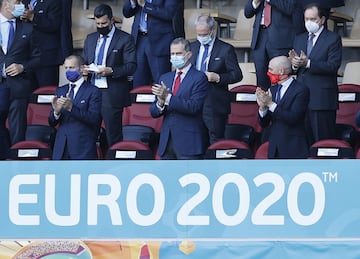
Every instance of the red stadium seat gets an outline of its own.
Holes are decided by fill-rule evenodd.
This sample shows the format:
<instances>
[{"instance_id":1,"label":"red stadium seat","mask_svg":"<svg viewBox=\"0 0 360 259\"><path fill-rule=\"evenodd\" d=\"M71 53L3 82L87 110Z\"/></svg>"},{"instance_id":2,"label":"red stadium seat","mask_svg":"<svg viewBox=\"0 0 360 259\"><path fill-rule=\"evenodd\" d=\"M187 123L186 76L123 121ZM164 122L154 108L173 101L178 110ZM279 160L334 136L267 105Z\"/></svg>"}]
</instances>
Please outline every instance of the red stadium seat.
<instances>
[{"instance_id":1,"label":"red stadium seat","mask_svg":"<svg viewBox=\"0 0 360 259\"><path fill-rule=\"evenodd\" d=\"M141 142L137 141L122 141L114 144L109 148L106 154L106 159L111 160L150 160L154 159L154 155L151 149L145 144Z\"/></svg>"},{"instance_id":2,"label":"red stadium seat","mask_svg":"<svg viewBox=\"0 0 360 259\"><path fill-rule=\"evenodd\" d=\"M49 145L40 141L34 140L26 140L17 143L11 146L9 154L9 159L12 160L51 160L52 156L52 151Z\"/></svg>"},{"instance_id":3,"label":"red stadium seat","mask_svg":"<svg viewBox=\"0 0 360 259\"><path fill-rule=\"evenodd\" d=\"M207 150L205 155L205 159L248 159L253 158L253 155L249 145L242 141L235 140L231 140L223 139L225 140L221 140L217 141L209 146Z\"/></svg>"},{"instance_id":4,"label":"red stadium seat","mask_svg":"<svg viewBox=\"0 0 360 259\"><path fill-rule=\"evenodd\" d=\"M54 94L56 90L57 86L45 86L37 89L31 94L29 101L27 112L27 124L30 125L36 124L41 125L48 125L48 118L51 108L51 104Z\"/></svg>"},{"instance_id":5,"label":"red stadium seat","mask_svg":"<svg viewBox=\"0 0 360 259\"><path fill-rule=\"evenodd\" d=\"M268 159L268 151L269 143L268 141L263 143L257 148L257 149L255 153L255 159Z\"/></svg>"},{"instance_id":6,"label":"red stadium seat","mask_svg":"<svg viewBox=\"0 0 360 259\"><path fill-rule=\"evenodd\" d=\"M360 128L356 126L355 122L355 118L356 114L360 109L360 85L354 84L340 84L339 87L339 109L337 110L336 121L337 123L342 124L346 124L351 125L357 129L359 132Z\"/></svg>"},{"instance_id":7,"label":"red stadium seat","mask_svg":"<svg viewBox=\"0 0 360 259\"><path fill-rule=\"evenodd\" d=\"M310 148L310 154L309 158L314 159L343 159L354 158L355 156L354 151L350 144L342 140L334 139L324 139L326 140L321 140L314 143Z\"/></svg>"}]
</instances>

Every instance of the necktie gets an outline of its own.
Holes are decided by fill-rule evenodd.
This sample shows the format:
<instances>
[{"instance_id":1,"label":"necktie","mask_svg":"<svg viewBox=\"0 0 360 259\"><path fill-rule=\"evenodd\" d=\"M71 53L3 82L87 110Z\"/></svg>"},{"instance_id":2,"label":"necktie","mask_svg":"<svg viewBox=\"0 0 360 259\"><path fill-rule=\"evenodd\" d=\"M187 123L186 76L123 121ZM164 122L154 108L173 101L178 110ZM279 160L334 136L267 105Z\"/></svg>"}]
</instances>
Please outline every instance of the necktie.
<instances>
[{"instance_id":1,"label":"necktie","mask_svg":"<svg viewBox=\"0 0 360 259\"><path fill-rule=\"evenodd\" d=\"M12 20L8 20L9 26L9 33L8 38L7 51L8 51L13 41L15 32L14 26L14 22Z\"/></svg>"},{"instance_id":2,"label":"necktie","mask_svg":"<svg viewBox=\"0 0 360 259\"><path fill-rule=\"evenodd\" d=\"M264 7L264 24L267 28L270 25L271 21L271 5L266 1L265 0Z\"/></svg>"},{"instance_id":3,"label":"necktie","mask_svg":"<svg viewBox=\"0 0 360 259\"><path fill-rule=\"evenodd\" d=\"M69 84L70 90L69 96L72 101L74 98L74 89L76 85L77 84Z\"/></svg>"},{"instance_id":4,"label":"necktie","mask_svg":"<svg viewBox=\"0 0 360 259\"><path fill-rule=\"evenodd\" d=\"M150 259L150 254L147 244L144 244L141 248L140 255L139 259Z\"/></svg>"},{"instance_id":5,"label":"necktie","mask_svg":"<svg viewBox=\"0 0 360 259\"><path fill-rule=\"evenodd\" d=\"M103 41L100 47L97 58L97 65L102 65L103 60L104 56L106 42L107 36L103 36Z\"/></svg>"},{"instance_id":6,"label":"necktie","mask_svg":"<svg viewBox=\"0 0 360 259\"><path fill-rule=\"evenodd\" d=\"M275 99L275 103L279 103L279 102L281 99L281 91L282 85L280 84L278 84L278 87Z\"/></svg>"},{"instance_id":7,"label":"necktie","mask_svg":"<svg viewBox=\"0 0 360 259\"><path fill-rule=\"evenodd\" d=\"M203 72L206 72L207 71L206 60L208 55L209 45L207 44L204 45L204 50L201 62L200 70Z\"/></svg>"},{"instance_id":8,"label":"necktie","mask_svg":"<svg viewBox=\"0 0 360 259\"><path fill-rule=\"evenodd\" d=\"M309 56L312 50L313 46L313 40L315 36L315 34L311 33L309 36L307 44L307 56Z\"/></svg>"},{"instance_id":9,"label":"necktie","mask_svg":"<svg viewBox=\"0 0 360 259\"><path fill-rule=\"evenodd\" d=\"M182 72L180 71L178 71L177 74L177 76L174 82L174 84L172 94L175 95L176 95L177 92L179 88L181 81L181 76Z\"/></svg>"}]
</instances>

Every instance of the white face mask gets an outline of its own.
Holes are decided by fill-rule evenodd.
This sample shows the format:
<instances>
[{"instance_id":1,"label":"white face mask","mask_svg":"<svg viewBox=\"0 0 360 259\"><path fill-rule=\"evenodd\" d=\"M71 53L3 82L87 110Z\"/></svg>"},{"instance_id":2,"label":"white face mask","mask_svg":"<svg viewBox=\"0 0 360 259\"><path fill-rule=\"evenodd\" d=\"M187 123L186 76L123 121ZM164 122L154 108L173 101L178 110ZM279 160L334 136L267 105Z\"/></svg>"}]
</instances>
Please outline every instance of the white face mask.
<instances>
[{"instance_id":1,"label":"white face mask","mask_svg":"<svg viewBox=\"0 0 360 259\"><path fill-rule=\"evenodd\" d=\"M211 34L210 34L206 36L197 36L197 40L201 43L200 44L204 45L209 44L212 40Z\"/></svg>"},{"instance_id":2,"label":"white face mask","mask_svg":"<svg viewBox=\"0 0 360 259\"><path fill-rule=\"evenodd\" d=\"M185 66L186 62L185 56L183 55L173 55L172 57L171 55L170 61L172 64L176 69L180 69Z\"/></svg>"},{"instance_id":3,"label":"white face mask","mask_svg":"<svg viewBox=\"0 0 360 259\"><path fill-rule=\"evenodd\" d=\"M309 20L305 22L305 26L308 32L311 33L316 33L320 28L319 24L313 21Z\"/></svg>"}]
</instances>

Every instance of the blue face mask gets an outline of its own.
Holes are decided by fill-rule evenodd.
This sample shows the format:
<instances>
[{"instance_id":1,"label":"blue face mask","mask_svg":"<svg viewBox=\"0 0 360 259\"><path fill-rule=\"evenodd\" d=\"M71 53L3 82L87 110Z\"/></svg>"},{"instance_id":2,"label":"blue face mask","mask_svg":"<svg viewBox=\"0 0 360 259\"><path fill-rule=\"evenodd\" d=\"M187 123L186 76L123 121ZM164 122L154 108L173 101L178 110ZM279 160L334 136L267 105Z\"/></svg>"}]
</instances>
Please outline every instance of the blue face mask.
<instances>
[{"instance_id":1,"label":"blue face mask","mask_svg":"<svg viewBox=\"0 0 360 259\"><path fill-rule=\"evenodd\" d=\"M71 82L75 82L79 79L81 75L79 70L66 70L66 78Z\"/></svg>"},{"instance_id":2,"label":"blue face mask","mask_svg":"<svg viewBox=\"0 0 360 259\"><path fill-rule=\"evenodd\" d=\"M170 62L171 62L174 68L179 69L185 66L186 63L185 56L181 55L182 56L175 55L173 56L171 56Z\"/></svg>"},{"instance_id":3,"label":"blue face mask","mask_svg":"<svg viewBox=\"0 0 360 259\"><path fill-rule=\"evenodd\" d=\"M23 15L25 11L25 5L23 4L15 4L14 6L14 10L12 11L12 15L16 18L17 18Z\"/></svg>"}]
</instances>

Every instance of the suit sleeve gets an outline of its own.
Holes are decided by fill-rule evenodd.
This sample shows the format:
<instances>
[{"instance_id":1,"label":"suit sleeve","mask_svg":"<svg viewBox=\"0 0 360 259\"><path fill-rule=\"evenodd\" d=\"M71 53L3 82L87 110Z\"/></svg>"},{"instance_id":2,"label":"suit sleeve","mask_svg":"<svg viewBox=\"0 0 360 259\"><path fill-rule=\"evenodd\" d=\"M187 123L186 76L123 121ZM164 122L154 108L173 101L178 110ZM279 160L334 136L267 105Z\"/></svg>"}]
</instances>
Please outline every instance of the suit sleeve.
<instances>
[{"instance_id":1,"label":"suit sleeve","mask_svg":"<svg viewBox=\"0 0 360 259\"><path fill-rule=\"evenodd\" d=\"M153 16L159 19L170 21L174 18L176 11L177 7L177 3L176 0L167 0L163 1L164 4L160 6L146 1L145 2L144 11L149 15Z\"/></svg>"},{"instance_id":2,"label":"suit sleeve","mask_svg":"<svg viewBox=\"0 0 360 259\"><path fill-rule=\"evenodd\" d=\"M248 0L247 4L245 6L244 10L244 14L246 18L251 18L255 15L256 15L260 8L254 9L253 5L252 4L252 0Z\"/></svg>"},{"instance_id":3,"label":"suit sleeve","mask_svg":"<svg viewBox=\"0 0 360 259\"><path fill-rule=\"evenodd\" d=\"M294 12L295 2L295 0L270 0L270 3L272 7L274 7L282 13L289 16L292 16Z\"/></svg>"},{"instance_id":4,"label":"suit sleeve","mask_svg":"<svg viewBox=\"0 0 360 259\"><path fill-rule=\"evenodd\" d=\"M131 0L125 0L125 3L123 7L123 13L124 17L129 18L135 15L138 10L138 9L142 8L136 3L136 8L132 8L130 1Z\"/></svg>"},{"instance_id":5,"label":"suit sleeve","mask_svg":"<svg viewBox=\"0 0 360 259\"><path fill-rule=\"evenodd\" d=\"M223 85L228 88L228 84L235 83L241 81L243 77L242 72L239 66L235 50L232 46L230 46L226 49L226 53L225 62L226 72L224 73L219 73L220 77L220 82L217 84L222 85Z\"/></svg>"},{"instance_id":6,"label":"suit sleeve","mask_svg":"<svg viewBox=\"0 0 360 259\"><path fill-rule=\"evenodd\" d=\"M128 37L124 39L120 39L126 42L125 43L123 50L123 61L121 66L114 66L112 67L113 71L112 78L117 78L132 75L135 71L137 66L136 57L136 49L134 41L132 37L133 36L128 35Z\"/></svg>"},{"instance_id":7,"label":"suit sleeve","mask_svg":"<svg viewBox=\"0 0 360 259\"><path fill-rule=\"evenodd\" d=\"M60 30L62 18L62 2L58 0L51 0L53 1L48 1L49 5L46 11L45 11L41 13L40 12L34 13L34 17L32 23L34 27L35 28L40 31L45 32L54 32Z\"/></svg>"}]
</instances>

